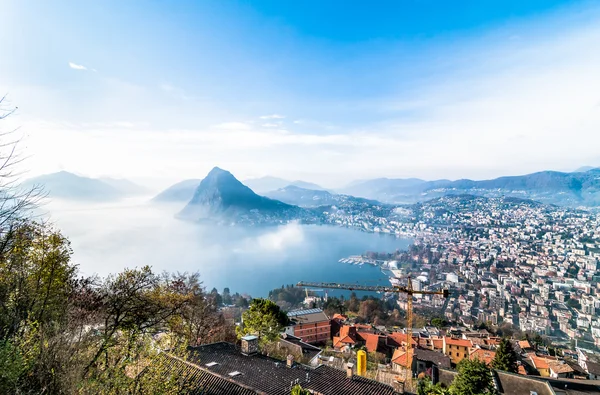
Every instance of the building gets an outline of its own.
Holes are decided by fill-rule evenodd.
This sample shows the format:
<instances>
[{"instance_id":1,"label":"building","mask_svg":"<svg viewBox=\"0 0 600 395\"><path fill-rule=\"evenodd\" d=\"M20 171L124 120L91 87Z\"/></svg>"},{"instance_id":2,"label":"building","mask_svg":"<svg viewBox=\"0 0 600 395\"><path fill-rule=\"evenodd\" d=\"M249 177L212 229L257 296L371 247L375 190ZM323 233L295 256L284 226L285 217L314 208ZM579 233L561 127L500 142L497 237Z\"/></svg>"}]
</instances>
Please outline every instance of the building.
<instances>
[{"instance_id":1,"label":"building","mask_svg":"<svg viewBox=\"0 0 600 395\"><path fill-rule=\"evenodd\" d=\"M473 344L471 340L457 339L449 337L443 337L443 350L444 354L450 358L452 364L457 364L464 359L469 357L470 351L472 347L473 349Z\"/></svg>"},{"instance_id":2,"label":"building","mask_svg":"<svg viewBox=\"0 0 600 395\"><path fill-rule=\"evenodd\" d=\"M299 310L291 311L287 313L291 323L285 330L285 333L300 338L303 342L311 344L318 343L326 343L330 338L331 326L330 321L326 314L320 309L307 309L305 310Z\"/></svg>"},{"instance_id":3,"label":"building","mask_svg":"<svg viewBox=\"0 0 600 395\"><path fill-rule=\"evenodd\" d=\"M326 366L310 367L296 363L291 356L285 362L254 352L248 352L251 342L257 340L250 340L245 347L239 348L233 344L223 342L195 347L188 347L188 354L184 360L163 352L153 362L164 369L159 369L166 378L176 376L185 388L187 393L194 394L219 395L224 394L240 395L261 394L288 395L292 386L298 384L315 394L332 395L362 394L369 395L398 395L397 391L392 386L355 375L352 366L347 366L345 371Z\"/></svg>"}]
</instances>

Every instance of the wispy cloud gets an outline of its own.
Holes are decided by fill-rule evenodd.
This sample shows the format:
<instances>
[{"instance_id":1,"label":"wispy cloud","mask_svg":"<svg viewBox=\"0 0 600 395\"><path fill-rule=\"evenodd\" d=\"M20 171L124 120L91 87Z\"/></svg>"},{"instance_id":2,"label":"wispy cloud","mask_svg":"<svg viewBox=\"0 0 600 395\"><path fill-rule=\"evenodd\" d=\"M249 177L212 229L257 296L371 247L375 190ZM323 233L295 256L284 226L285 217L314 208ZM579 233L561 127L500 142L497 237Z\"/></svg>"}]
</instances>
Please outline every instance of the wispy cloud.
<instances>
[{"instance_id":1,"label":"wispy cloud","mask_svg":"<svg viewBox=\"0 0 600 395\"><path fill-rule=\"evenodd\" d=\"M71 69L80 70L82 70L87 71L88 69L87 67L82 65L71 62L68 63L68 64Z\"/></svg>"},{"instance_id":2,"label":"wispy cloud","mask_svg":"<svg viewBox=\"0 0 600 395\"><path fill-rule=\"evenodd\" d=\"M284 119L285 117L284 115L276 114L272 114L270 115L266 115L260 116L260 119L266 120L271 119Z\"/></svg>"}]
</instances>

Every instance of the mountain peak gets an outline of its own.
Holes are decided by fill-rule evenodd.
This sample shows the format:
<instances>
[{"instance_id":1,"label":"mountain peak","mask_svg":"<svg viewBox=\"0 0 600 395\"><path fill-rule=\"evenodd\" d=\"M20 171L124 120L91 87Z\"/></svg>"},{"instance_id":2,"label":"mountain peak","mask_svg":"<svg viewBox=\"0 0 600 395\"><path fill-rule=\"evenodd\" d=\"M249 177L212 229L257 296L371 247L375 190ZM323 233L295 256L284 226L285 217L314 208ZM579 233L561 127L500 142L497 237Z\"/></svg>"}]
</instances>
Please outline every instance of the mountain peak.
<instances>
[{"instance_id":1,"label":"mountain peak","mask_svg":"<svg viewBox=\"0 0 600 395\"><path fill-rule=\"evenodd\" d=\"M238 180L228 171L215 167L209 173L200 183L188 205L180 212L180 217L196 220L206 219L223 218L235 219L241 216L245 217L252 216L258 223L263 219L258 216L265 216L283 218L288 217L289 211L296 211L298 209L278 201L269 199L258 195Z\"/></svg>"}]
</instances>

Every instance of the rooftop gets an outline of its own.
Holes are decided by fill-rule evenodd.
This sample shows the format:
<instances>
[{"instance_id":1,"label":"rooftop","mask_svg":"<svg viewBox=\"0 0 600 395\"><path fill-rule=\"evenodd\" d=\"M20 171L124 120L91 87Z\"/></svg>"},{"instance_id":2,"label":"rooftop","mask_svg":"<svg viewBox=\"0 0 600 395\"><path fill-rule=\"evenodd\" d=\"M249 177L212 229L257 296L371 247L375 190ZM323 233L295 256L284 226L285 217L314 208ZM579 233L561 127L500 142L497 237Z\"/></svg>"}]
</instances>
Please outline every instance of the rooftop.
<instances>
[{"instance_id":1,"label":"rooftop","mask_svg":"<svg viewBox=\"0 0 600 395\"><path fill-rule=\"evenodd\" d=\"M351 379L346 377L346 372L325 366L313 368L297 364L292 368L287 368L285 362L259 354L248 356L242 355L237 347L233 344L221 342L203 346L188 348L189 352L187 359L188 364L198 370L198 374L209 374L235 383L244 388L252 389L256 392L277 395L288 395L293 384L298 383L304 388L315 391L324 395L351 394L380 395L392 395L396 393L392 387L363 377L355 376ZM217 363L209 368L205 365L209 361ZM237 394L237 392L218 392L225 394ZM228 376L233 372L239 372L234 376Z\"/></svg>"}]
</instances>

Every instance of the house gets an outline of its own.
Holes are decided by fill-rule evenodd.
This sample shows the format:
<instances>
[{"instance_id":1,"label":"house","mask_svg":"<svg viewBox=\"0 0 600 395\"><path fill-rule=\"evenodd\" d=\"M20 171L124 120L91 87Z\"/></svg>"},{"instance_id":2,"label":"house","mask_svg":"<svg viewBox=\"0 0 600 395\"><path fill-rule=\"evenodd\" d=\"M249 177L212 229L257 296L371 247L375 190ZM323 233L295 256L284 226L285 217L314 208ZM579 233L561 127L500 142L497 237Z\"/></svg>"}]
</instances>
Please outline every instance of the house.
<instances>
[{"instance_id":1,"label":"house","mask_svg":"<svg viewBox=\"0 0 600 395\"><path fill-rule=\"evenodd\" d=\"M508 395L521 395L526 394L549 395L555 395L557 394L549 383L543 380L496 370L492 370L492 374L495 385L499 394ZM438 371L434 372L433 379L434 384L441 383L447 387L450 386L458 372L445 369L441 369Z\"/></svg>"},{"instance_id":2,"label":"house","mask_svg":"<svg viewBox=\"0 0 600 395\"><path fill-rule=\"evenodd\" d=\"M496 353L497 352L489 350L478 348L476 349L472 349L469 355L469 359L473 360L476 359L485 363L486 365L491 366L491 364L495 357Z\"/></svg>"},{"instance_id":3,"label":"house","mask_svg":"<svg viewBox=\"0 0 600 395\"><path fill-rule=\"evenodd\" d=\"M316 366L319 362L318 358L322 351L321 349L317 347L304 342L299 338L285 333L282 334L277 346L280 351L284 351L289 355L293 355L297 361L305 361L305 363L312 366Z\"/></svg>"},{"instance_id":4,"label":"house","mask_svg":"<svg viewBox=\"0 0 600 395\"><path fill-rule=\"evenodd\" d=\"M152 363L160 367L161 374L165 379L176 376L186 389L186 393L213 395L229 394L233 395L270 394L276 395L289 394L291 386L298 384L315 394L338 395L354 394L377 395L397 395L398 393L392 386L355 375L352 366L347 366L346 371L336 369L326 366L310 367L296 363L292 356L285 361L268 357L251 350L256 348L250 345L257 339L253 339L243 342L241 348L233 344L222 342L196 347L189 347L185 360L163 352Z\"/></svg>"},{"instance_id":5,"label":"house","mask_svg":"<svg viewBox=\"0 0 600 395\"><path fill-rule=\"evenodd\" d=\"M333 348L338 351L347 352L351 349L356 347L365 346L368 352L377 352L386 354L391 353L386 336L373 333L370 327L362 325L343 325L340 329L338 335L333 337Z\"/></svg>"},{"instance_id":6,"label":"house","mask_svg":"<svg viewBox=\"0 0 600 395\"><path fill-rule=\"evenodd\" d=\"M556 378L573 378L574 371L572 367L568 364L563 361L548 361L549 373L549 377Z\"/></svg>"},{"instance_id":7,"label":"house","mask_svg":"<svg viewBox=\"0 0 600 395\"><path fill-rule=\"evenodd\" d=\"M595 362L589 361L589 359L586 363L586 371L588 374L588 378L591 380L600 380L600 364Z\"/></svg>"},{"instance_id":8,"label":"house","mask_svg":"<svg viewBox=\"0 0 600 395\"><path fill-rule=\"evenodd\" d=\"M440 368L449 369L451 366L451 361L449 357L439 352L418 348L414 350L413 366L412 364L413 372L413 376L423 373L431 377L434 366L439 369Z\"/></svg>"},{"instance_id":9,"label":"house","mask_svg":"<svg viewBox=\"0 0 600 395\"><path fill-rule=\"evenodd\" d=\"M550 377L550 368L548 363L551 361L556 361L556 359L552 357L546 356L538 356L533 353L529 354L529 358L528 358L532 365L538 372L542 377Z\"/></svg>"},{"instance_id":10,"label":"house","mask_svg":"<svg viewBox=\"0 0 600 395\"><path fill-rule=\"evenodd\" d=\"M285 330L285 333L300 338L303 342L311 344L327 342L330 338L331 326L330 321L326 314L320 309L309 309L305 310L299 310L291 311L287 313L291 323Z\"/></svg>"},{"instance_id":11,"label":"house","mask_svg":"<svg viewBox=\"0 0 600 395\"><path fill-rule=\"evenodd\" d=\"M461 361L469 356L470 350L473 346L472 342L470 340L458 339L444 336L443 339L443 348L444 354L450 358L452 363L456 365Z\"/></svg>"}]
</instances>

